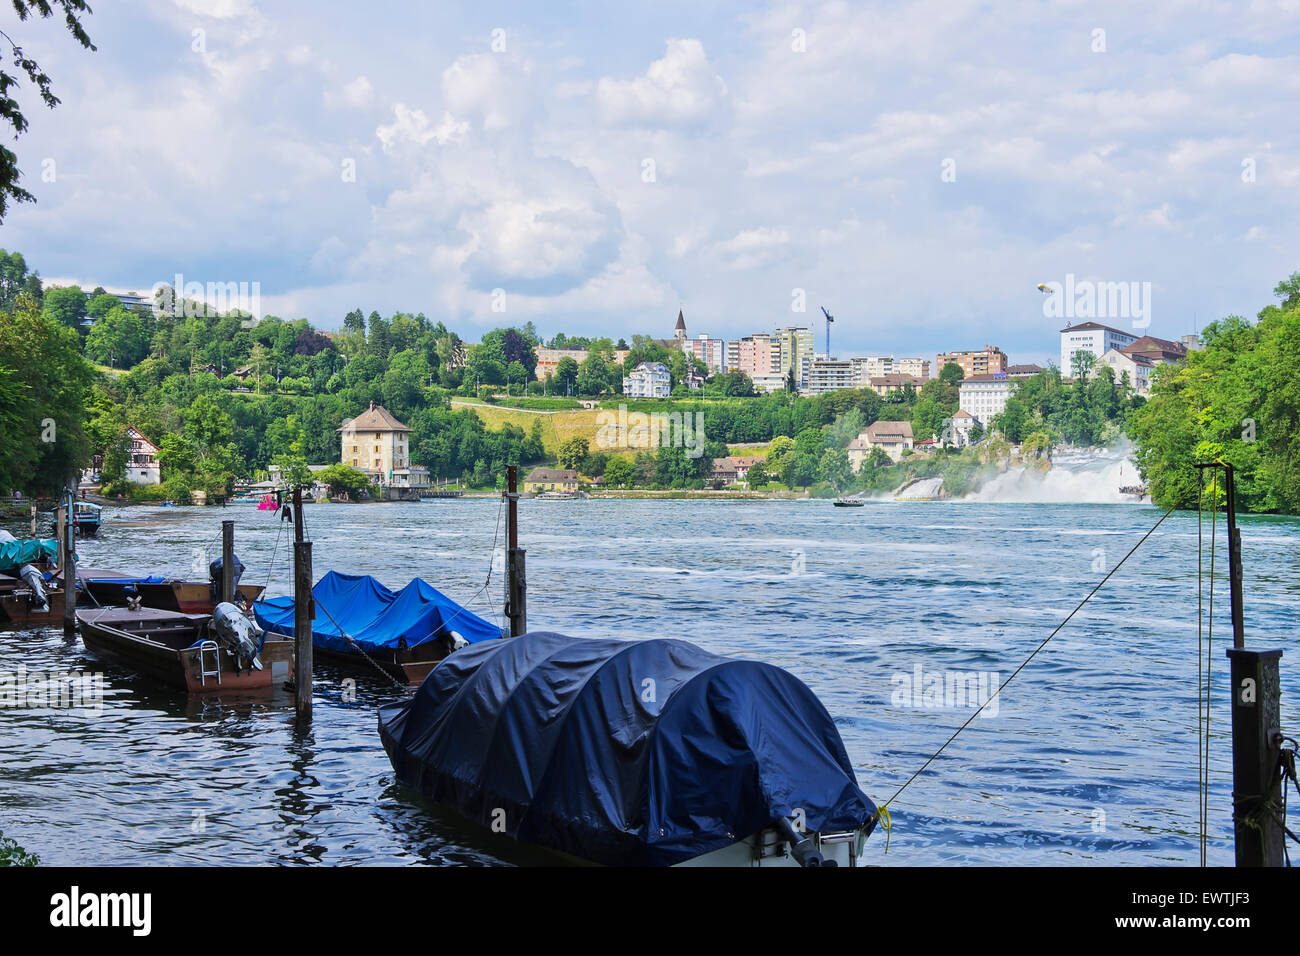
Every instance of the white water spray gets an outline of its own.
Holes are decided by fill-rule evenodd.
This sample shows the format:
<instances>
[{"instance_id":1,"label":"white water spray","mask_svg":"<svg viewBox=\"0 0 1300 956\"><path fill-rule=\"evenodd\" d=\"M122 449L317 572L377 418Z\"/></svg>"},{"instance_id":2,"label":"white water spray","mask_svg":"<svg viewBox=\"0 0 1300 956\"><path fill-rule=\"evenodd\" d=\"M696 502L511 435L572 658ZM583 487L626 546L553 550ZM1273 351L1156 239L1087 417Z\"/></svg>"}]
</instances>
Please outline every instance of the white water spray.
<instances>
[{"instance_id":1,"label":"white water spray","mask_svg":"<svg viewBox=\"0 0 1300 956\"><path fill-rule=\"evenodd\" d=\"M1016 503L1132 503L1149 501L1148 497L1120 493L1120 487L1143 485L1140 474L1131 456L1132 444L1127 442L1111 448L1057 454L1046 473L1029 468L1012 468L996 477L962 499L968 501Z\"/></svg>"}]
</instances>

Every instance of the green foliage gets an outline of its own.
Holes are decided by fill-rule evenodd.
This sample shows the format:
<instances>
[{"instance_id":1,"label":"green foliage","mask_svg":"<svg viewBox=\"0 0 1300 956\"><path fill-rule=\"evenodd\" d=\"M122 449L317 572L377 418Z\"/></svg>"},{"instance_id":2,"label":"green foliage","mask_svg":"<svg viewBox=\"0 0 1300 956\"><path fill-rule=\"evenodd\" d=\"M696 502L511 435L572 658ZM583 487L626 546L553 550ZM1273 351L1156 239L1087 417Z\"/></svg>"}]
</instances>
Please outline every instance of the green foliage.
<instances>
[{"instance_id":1,"label":"green foliage","mask_svg":"<svg viewBox=\"0 0 1300 956\"><path fill-rule=\"evenodd\" d=\"M80 353L80 339L75 331L46 317L36 299L24 291L17 296L12 312L0 313L0 419L0 444L5 450L0 459L0 491L20 490L29 495L56 493L89 459L90 443L85 431L86 397L96 373Z\"/></svg>"},{"instance_id":2,"label":"green foliage","mask_svg":"<svg viewBox=\"0 0 1300 956\"><path fill-rule=\"evenodd\" d=\"M28 122L18 102L11 94L11 89L18 85L18 74L24 75L48 108L53 108L61 102L53 93L51 80L32 57L28 56L9 34L17 32L11 28L0 36L10 45L10 58L17 68L12 74L6 69L0 69L0 118L9 124L15 139L27 130ZM91 12L86 0L10 0L18 20L25 22L32 17L48 18L61 11L64 24L72 36L82 47L92 51L96 49L82 25L81 17ZM34 196L18 184L21 174L17 167L17 156L6 147L0 145L0 221L5 216L10 202L25 203L35 202Z\"/></svg>"},{"instance_id":3,"label":"green foliage","mask_svg":"<svg viewBox=\"0 0 1300 956\"><path fill-rule=\"evenodd\" d=\"M33 867L39 865L39 857L27 851L13 840L0 833L0 866L14 866Z\"/></svg>"},{"instance_id":4,"label":"green foliage","mask_svg":"<svg viewBox=\"0 0 1300 956\"><path fill-rule=\"evenodd\" d=\"M1144 403L1123 381L1116 381L1111 366L1097 366L1090 379L1077 379L1067 386L1054 366L1030 378L1017 382L1003 412L993 418L992 427L1013 442L1021 443L1032 433L1047 430L1069 444L1089 446L1103 444L1107 437L1114 438L1126 425L1130 415Z\"/></svg>"},{"instance_id":5,"label":"green foliage","mask_svg":"<svg viewBox=\"0 0 1300 956\"><path fill-rule=\"evenodd\" d=\"M1282 303L1263 308L1255 325L1235 315L1211 324L1202 332L1203 349L1190 351L1185 364L1159 367L1153 381L1151 398L1132 418L1128 430L1137 444L1137 461L1154 501L1164 507L1197 507L1200 486L1194 463L1220 459L1234 465L1238 506L1252 512L1300 513L1300 375L1300 273L1295 273L1273 290Z\"/></svg>"},{"instance_id":6,"label":"green foliage","mask_svg":"<svg viewBox=\"0 0 1300 956\"><path fill-rule=\"evenodd\" d=\"M150 346L149 330L139 315L124 308L119 303L96 319L87 336L84 348L87 356L97 363L117 368L131 368L146 357ZM98 303L103 299L111 299L116 304L118 300L111 296L99 296L93 302Z\"/></svg>"},{"instance_id":7,"label":"green foliage","mask_svg":"<svg viewBox=\"0 0 1300 956\"><path fill-rule=\"evenodd\" d=\"M314 478L327 487L331 496L344 494L351 498L357 498L372 491L372 485L367 475L359 469L339 463L335 463L317 473Z\"/></svg>"},{"instance_id":8,"label":"green foliage","mask_svg":"<svg viewBox=\"0 0 1300 956\"><path fill-rule=\"evenodd\" d=\"M558 451L558 461L561 467L567 469L578 469L582 462L589 454L589 443L586 438L576 437L565 442Z\"/></svg>"},{"instance_id":9,"label":"green foliage","mask_svg":"<svg viewBox=\"0 0 1300 956\"><path fill-rule=\"evenodd\" d=\"M44 314L51 320L73 329L80 330L82 321L86 318L88 303L86 294L77 286L56 287L45 290L43 301Z\"/></svg>"}]
</instances>

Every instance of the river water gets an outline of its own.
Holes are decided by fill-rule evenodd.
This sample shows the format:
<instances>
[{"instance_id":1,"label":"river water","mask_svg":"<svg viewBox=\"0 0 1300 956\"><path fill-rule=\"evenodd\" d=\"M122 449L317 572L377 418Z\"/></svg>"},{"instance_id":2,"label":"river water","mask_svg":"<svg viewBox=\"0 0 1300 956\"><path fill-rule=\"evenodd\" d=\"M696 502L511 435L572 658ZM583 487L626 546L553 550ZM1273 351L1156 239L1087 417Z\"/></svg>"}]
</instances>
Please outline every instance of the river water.
<instances>
[{"instance_id":1,"label":"river water","mask_svg":"<svg viewBox=\"0 0 1300 956\"><path fill-rule=\"evenodd\" d=\"M528 551L529 624L579 635L684 638L718 653L762 659L791 670L818 694L838 724L862 788L879 803L893 793L979 704L979 688L1006 677L1161 515L1149 505L904 502L835 509L829 501L575 501L522 501L520 541ZM462 864L530 861L511 848L439 818L394 779L376 731L376 705L401 693L380 680L346 681L350 674L318 666L314 724L297 731L287 696L190 701L47 630L0 633L0 672L91 670L105 675L100 712L25 706L0 713L0 829L49 864ZM1193 864L1198 860L1197 671L1197 515L1175 514L894 805L888 855L882 831L867 841L872 865ZM395 588L417 575L499 622L500 576L482 591L494 547L504 543L499 501L462 499L410 504L307 506L315 569L370 573ZM220 520L236 518L236 548L252 581L279 595L290 591L286 526L250 507L107 509L104 531L78 548L84 565L183 576L219 553ZM1300 729L1300 655L1292 642L1300 587L1300 521L1244 518L1247 643L1283 647L1283 728ZM1231 863L1229 729L1224 648L1230 641L1223 527L1220 522L1210 766L1210 863Z\"/></svg>"}]
</instances>

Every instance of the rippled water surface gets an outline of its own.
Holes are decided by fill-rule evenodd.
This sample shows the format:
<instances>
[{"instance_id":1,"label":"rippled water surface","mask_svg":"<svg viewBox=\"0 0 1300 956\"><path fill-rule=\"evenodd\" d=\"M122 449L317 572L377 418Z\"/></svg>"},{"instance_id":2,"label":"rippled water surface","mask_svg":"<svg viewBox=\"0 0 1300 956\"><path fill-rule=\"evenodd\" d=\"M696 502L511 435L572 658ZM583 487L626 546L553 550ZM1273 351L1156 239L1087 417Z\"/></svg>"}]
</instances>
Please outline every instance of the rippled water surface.
<instances>
[{"instance_id":1,"label":"rippled water surface","mask_svg":"<svg viewBox=\"0 0 1300 956\"><path fill-rule=\"evenodd\" d=\"M838 509L825 502L582 501L522 502L520 543L528 552L529 624L579 635L684 638L716 652L778 663L810 684L836 719L863 789L878 802L888 797L965 719L972 708L915 706L900 697L904 677L1011 672L1160 516L1149 506L917 502ZM438 816L395 781L376 732L376 705L398 693L381 680L361 679L356 702L343 702L344 672L318 667L314 724L300 733L286 697L192 700L95 656L57 630L0 633L0 671L89 669L105 673L105 697L100 714L32 707L0 711L0 829L50 864L486 863L530 860ZM1197 659L1196 520L1194 515L1174 515L1001 695L995 716L980 717L895 803L889 853L879 833L867 843L874 864L1193 864L1198 858L1196 711ZM371 573L396 588L416 575L499 621L499 576L482 592L501 512L497 501L463 499L415 504L308 506L315 568ZM251 580L275 595L289 592L287 531L269 514L234 505L228 509L107 509L102 536L79 547L83 565L183 576L218 552L220 520L237 518L236 547ZM1244 518L1247 643L1283 647L1283 727L1300 729L1300 655L1293 646L1300 577L1300 523L1289 519ZM1232 862L1225 646L1230 642L1226 586L1216 596L1210 818L1212 863Z\"/></svg>"}]
</instances>

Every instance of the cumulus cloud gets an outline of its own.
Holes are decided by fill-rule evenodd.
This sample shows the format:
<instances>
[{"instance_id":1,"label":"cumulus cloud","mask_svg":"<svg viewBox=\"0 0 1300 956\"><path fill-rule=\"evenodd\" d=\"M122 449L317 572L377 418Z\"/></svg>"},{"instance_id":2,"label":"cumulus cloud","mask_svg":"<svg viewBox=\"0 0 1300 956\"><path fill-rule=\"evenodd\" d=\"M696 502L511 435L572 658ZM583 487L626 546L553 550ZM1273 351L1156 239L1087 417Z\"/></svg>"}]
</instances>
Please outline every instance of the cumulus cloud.
<instances>
[{"instance_id":1,"label":"cumulus cloud","mask_svg":"<svg viewBox=\"0 0 1300 956\"><path fill-rule=\"evenodd\" d=\"M601 79L596 89L596 101L605 122L616 124L661 124L670 125L699 123L712 116L726 98L727 86L709 63L702 43L697 39L675 39L668 42L665 57L651 63L645 74L626 81L606 77Z\"/></svg>"}]
</instances>

